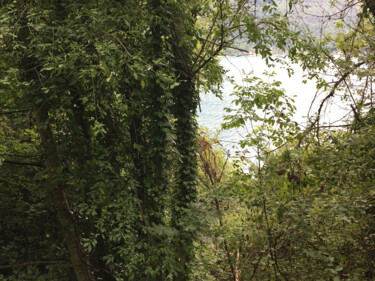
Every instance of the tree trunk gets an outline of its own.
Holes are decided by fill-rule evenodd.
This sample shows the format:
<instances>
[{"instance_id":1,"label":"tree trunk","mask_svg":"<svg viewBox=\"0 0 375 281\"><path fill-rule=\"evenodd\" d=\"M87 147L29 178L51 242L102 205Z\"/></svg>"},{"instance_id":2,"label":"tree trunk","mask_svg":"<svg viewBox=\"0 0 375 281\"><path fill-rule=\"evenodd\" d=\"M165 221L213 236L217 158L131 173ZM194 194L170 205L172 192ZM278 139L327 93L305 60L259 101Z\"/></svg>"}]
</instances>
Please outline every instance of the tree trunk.
<instances>
[{"instance_id":1,"label":"tree trunk","mask_svg":"<svg viewBox=\"0 0 375 281\"><path fill-rule=\"evenodd\" d=\"M196 110L198 102L198 96L195 87L192 65L192 60L193 52L190 45L184 44L180 45L188 29L193 27L194 23L188 11L182 10L178 7L175 7L176 12L174 16L176 17L172 38L172 42L174 58L173 65L179 85L173 89L173 93L175 106L174 110L176 134L176 147L178 152L179 164L177 168L176 179L176 184L174 189L172 225L180 232L174 242L178 261L180 266L176 276L174 276L174 281L184 281L189 280L190 270L189 265L194 256L194 248L193 244L196 235L194 231L187 230L185 225L186 221L187 211L196 200L197 196L197 138Z\"/></svg>"},{"instance_id":2,"label":"tree trunk","mask_svg":"<svg viewBox=\"0 0 375 281\"><path fill-rule=\"evenodd\" d=\"M365 4L370 11L373 16L374 18L375 16L375 1L373 0L365 0Z\"/></svg>"},{"instance_id":3,"label":"tree trunk","mask_svg":"<svg viewBox=\"0 0 375 281\"><path fill-rule=\"evenodd\" d=\"M69 253L71 263L73 267L77 281L90 281L94 280L90 274L83 259L83 255L80 240L79 233L73 217L69 209L69 203L67 199L65 191L66 187L66 180L59 172L62 166L61 165L57 147L52 129L48 123L48 112L46 108L34 106L34 112L43 150L45 161L47 181L47 185L49 186L49 195L52 201L56 213L57 219L62 231L63 239L65 245Z\"/></svg>"},{"instance_id":4,"label":"tree trunk","mask_svg":"<svg viewBox=\"0 0 375 281\"><path fill-rule=\"evenodd\" d=\"M196 95L193 82L189 79L184 78L181 74L181 81L175 92L176 98L175 104L176 108L176 143L179 154L180 162L177 173L177 178L174 193L174 206L172 223L177 229L180 232L175 245L179 263L181 267L174 279L176 281L184 281L189 279L189 264L194 255L193 243L195 238L195 233L185 229L186 226L182 224L186 216L186 209L191 208L191 203L196 200L197 192L196 180L197 178L197 153L196 126L195 115L197 103L196 100Z\"/></svg>"}]
</instances>

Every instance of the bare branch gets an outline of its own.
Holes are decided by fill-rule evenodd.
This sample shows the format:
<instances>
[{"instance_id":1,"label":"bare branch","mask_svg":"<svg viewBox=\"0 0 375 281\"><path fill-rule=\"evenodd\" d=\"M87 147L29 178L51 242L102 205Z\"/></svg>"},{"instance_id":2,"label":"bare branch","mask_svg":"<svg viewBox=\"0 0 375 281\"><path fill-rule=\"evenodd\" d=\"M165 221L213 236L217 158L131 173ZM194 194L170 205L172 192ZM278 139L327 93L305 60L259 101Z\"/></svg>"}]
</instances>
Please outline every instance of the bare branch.
<instances>
[{"instance_id":1,"label":"bare branch","mask_svg":"<svg viewBox=\"0 0 375 281\"><path fill-rule=\"evenodd\" d=\"M313 127L317 124L319 124L321 113L322 110L324 105L327 101L328 100L333 97L337 89L340 85L352 72L352 70L349 70L342 75L339 80L336 81L328 95L324 98L320 104L315 121L313 122L312 127ZM352 66L355 68L362 66L366 62L360 62ZM317 128L317 137L319 137L319 125Z\"/></svg>"}]
</instances>

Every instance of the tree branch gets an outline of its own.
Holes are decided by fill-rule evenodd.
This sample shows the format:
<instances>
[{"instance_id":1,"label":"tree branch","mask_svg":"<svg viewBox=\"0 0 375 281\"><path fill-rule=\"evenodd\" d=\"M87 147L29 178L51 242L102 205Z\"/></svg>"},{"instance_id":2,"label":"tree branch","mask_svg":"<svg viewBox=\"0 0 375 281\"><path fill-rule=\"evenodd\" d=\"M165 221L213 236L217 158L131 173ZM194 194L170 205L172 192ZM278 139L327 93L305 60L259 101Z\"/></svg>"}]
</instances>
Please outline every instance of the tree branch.
<instances>
[{"instance_id":1,"label":"tree branch","mask_svg":"<svg viewBox=\"0 0 375 281\"><path fill-rule=\"evenodd\" d=\"M340 79L335 82L333 86L328 95L324 98L320 104L317 114L317 116L311 127L314 127L316 124L317 126L317 137L319 141L319 124L321 113L322 110L325 103L332 97L333 97L337 89L340 85L352 72L352 70L349 70L342 75ZM357 68L361 66L367 62L362 61L354 65L353 64L353 68Z\"/></svg>"},{"instance_id":2,"label":"tree branch","mask_svg":"<svg viewBox=\"0 0 375 281\"><path fill-rule=\"evenodd\" d=\"M8 164L21 165L25 166L29 166L44 167L44 165L40 163L34 162L21 162L8 160L4 160L3 162Z\"/></svg>"},{"instance_id":3,"label":"tree branch","mask_svg":"<svg viewBox=\"0 0 375 281\"><path fill-rule=\"evenodd\" d=\"M57 264L68 263L68 261L66 260L58 260L54 261L32 261L24 263L18 264L6 265L2 265L0 266L0 270L3 269L12 268L23 267L31 265L38 265L53 264Z\"/></svg>"},{"instance_id":4,"label":"tree branch","mask_svg":"<svg viewBox=\"0 0 375 281\"><path fill-rule=\"evenodd\" d=\"M1 110L0 115L8 115L18 113L23 113L31 111L28 109L19 109L21 110L7 111L2 111Z\"/></svg>"}]
</instances>

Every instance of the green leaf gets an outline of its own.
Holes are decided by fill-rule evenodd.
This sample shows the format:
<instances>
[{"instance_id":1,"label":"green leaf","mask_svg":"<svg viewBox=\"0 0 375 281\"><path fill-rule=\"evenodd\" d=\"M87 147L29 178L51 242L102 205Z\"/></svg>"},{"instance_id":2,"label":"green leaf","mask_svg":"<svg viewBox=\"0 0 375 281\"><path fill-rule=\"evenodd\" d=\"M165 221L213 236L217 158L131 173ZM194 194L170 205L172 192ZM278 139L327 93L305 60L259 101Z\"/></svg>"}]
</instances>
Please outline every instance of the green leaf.
<instances>
[{"instance_id":1,"label":"green leaf","mask_svg":"<svg viewBox=\"0 0 375 281\"><path fill-rule=\"evenodd\" d=\"M182 47L185 41L183 37L178 43L178 47Z\"/></svg>"}]
</instances>

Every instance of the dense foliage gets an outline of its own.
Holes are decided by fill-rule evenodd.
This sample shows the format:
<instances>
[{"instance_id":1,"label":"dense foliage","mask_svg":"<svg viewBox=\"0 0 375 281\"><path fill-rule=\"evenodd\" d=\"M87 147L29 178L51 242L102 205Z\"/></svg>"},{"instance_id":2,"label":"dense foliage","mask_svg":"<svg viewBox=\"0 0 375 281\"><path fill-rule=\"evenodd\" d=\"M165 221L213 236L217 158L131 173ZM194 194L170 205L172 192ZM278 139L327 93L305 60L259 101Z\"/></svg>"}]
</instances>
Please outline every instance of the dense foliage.
<instances>
[{"instance_id":1,"label":"dense foliage","mask_svg":"<svg viewBox=\"0 0 375 281\"><path fill-rule=\"evenodd\" d=\"M200 200L211 218L199 241L200 254L195 265L201 274L195 280L366 280L374 279L375 248L374 211L374 125L369 123L354 132L330 131L324 132L324 139L321 145L311 139L305 141L298 148L288 145L277 152L268 153L262 165L250 167L248 172L228 171L221 181L207 183L213 174L221 174L225 159L216 144L205 145L203 155L211 154L210 169L202 167L202 190ZM221 162L211 156L221 158Z\"/></svg>"},{"instance_id":2,"label":"dense foliage","mask_svg":"<svg viewBox=\"0 0 375 281\"><path fill-rule=\"evenodd\" d=\"M215 0L193 1L158 0L138 1L103 0L99 1L15 1L0 1L0 280L336 280L370 280L375 278L375 195L374 191L375 147L375 122L372 90L374 37L373 6L370 1L363 1L363 12L356 14L356 25L353 29L343 18L335 23L338 32L317 37L292 25L294 1L287 1L286 9L278 7L274 1ZM226 48L241 49L235 46L238 38L245 38L256 53L272 64L272 48L276 48L286 56L284 63L297 62L309 71L307 78L316 78L324 97L304 130L291 119L296 107L277 82L266 82L250 75L246 78L247 86L235 86L235 107L226 118L225 128L252 128L240 143L246 155L233 161L222 149L219 141L197 132L196 117L200 91L211 91L219 96L223 73L216 57ZM339 93L352 110L345 123L337 131L322 125L324 104ZM338 80L331 85L320 72L326 72L333 68ZM256 150L255 161L245 161L248 150Z\"/></svg>"}]
</instances>

